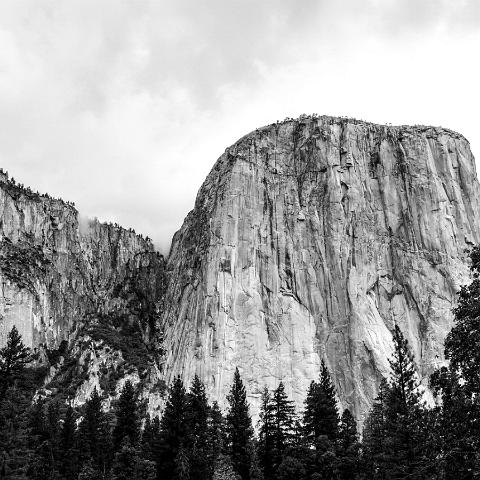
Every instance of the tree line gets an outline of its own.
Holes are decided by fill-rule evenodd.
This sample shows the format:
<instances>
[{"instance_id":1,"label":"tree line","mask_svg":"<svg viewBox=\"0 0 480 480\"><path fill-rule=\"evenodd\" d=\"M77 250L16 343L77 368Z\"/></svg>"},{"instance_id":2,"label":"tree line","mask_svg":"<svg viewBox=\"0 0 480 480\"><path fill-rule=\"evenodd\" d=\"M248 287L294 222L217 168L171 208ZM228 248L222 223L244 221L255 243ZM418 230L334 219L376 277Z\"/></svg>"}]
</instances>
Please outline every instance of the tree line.
<instances>
[{"instance_id":1,"label":"tree line","mask_svg":"<svg viewBox=\"0 0 480 480\"><path fill-rule=\"evenodd\" d=\"M105 411L97 389L80 409L53 399L32 400L38 380L34 369L29 368L30 355L15 327L10 333L6 346L0 350L0 478L74 480L273 480L422 479L455 480L480 478L480 250L477 246L470 252L473 281L461 289L455 313L455 323L445 342L445 353L450 366L438 369L429 381L436 400L434 406L427 405L423 399L409 345L398 325L393 330L393 355L390 361L390 376L381 382L378 395L359 435L356 419L347 408L341 412L336 400L335 388L326 365L322 362L319 378L310 383L302 410L297 412L281 381L274 391L263 390L258 425L252 424L246 390L238 369L234 373L225 411L221 410L216 402L209 403L203 383L196 375L188 390L178 376L169 388L162 418L146 416L134 384L126 381L112 410Z\"/></svg>"}]
</instances>

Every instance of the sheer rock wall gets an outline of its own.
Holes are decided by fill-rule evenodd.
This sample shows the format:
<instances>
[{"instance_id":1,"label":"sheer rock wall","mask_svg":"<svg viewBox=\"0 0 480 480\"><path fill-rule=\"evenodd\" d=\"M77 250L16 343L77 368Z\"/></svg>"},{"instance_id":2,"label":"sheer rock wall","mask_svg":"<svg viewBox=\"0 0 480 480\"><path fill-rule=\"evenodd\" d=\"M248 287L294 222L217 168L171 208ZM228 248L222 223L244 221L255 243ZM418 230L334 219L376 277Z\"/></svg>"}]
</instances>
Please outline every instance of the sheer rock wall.
<instances>
[{"instance_id":1,"label":"sheer rock wall","mask_svg":"<svg viewBox=\"0 0 480 480\"><path fill-rule=\"evenodd\" d=\"M442 128L380 126L353 120L328 117L304 117L261 128L242 138L220 157L200 190L195 207L174 239L167 267L169 279L161 321L166 337L166 379L181 374L188 383L196 372L207 382L209 395L223 403L236 365L240 368L256 415L263 386L275 388L281 380L300 408L309 382L318 377L321 359L325 360L333 375L341 403L363 418L376 393L380 378L388 374L388 358L391 353L391 331L397 322L410 342L422 381L426 385L430 372L443 361L443 339L451 327L456 292L468 276L465 250L480 240L480 200L474 160L467 141L460 135Z\"/></svg>"}]
</instances>

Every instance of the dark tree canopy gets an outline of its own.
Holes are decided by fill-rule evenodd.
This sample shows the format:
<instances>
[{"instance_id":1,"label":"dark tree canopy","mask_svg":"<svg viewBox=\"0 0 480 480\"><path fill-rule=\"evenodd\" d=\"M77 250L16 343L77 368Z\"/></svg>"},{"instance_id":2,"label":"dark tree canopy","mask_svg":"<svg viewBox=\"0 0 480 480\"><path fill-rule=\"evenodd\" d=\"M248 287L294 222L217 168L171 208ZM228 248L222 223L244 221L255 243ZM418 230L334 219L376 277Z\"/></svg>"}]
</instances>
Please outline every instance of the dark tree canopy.
<instances>
[{"instance_id":1,"label":"dark tree canopy","mask_svg":"<svg viewBox=\"0 0 480 480\"><path fill-rule=\"evenodd\" d=\"M335 389L328 370L323 360L321 366L321 373L319 382L312 381L308 390L305 402L304 419L304 423L305 433L311 444L314 445L317 438L324 436L333 441L336 439L338 432L338 426L339 420Z\"/></svg>"},{"instance_id":2,"label":"dark tree canopy","mask_svg":"<svg viewBox=\"0 0 480 480\"><path fill-rule=\"evenodd\" d=\"M116 424L113 431L113 442L114 450L118 451L125 440L127 440L131 445L135 445L138 443L140 436L140 421L138 411L138 405L137 394L134 387L130 381L127 381L122 389L115 412L116 416Z\"/></svg>"},{"instance_id":3,"label":"dark tree canopy","mask_svg":"<svg viewBox=\"0 0 480 480\"><path fill-rule=\"evenodd\" d=\"M184 385L180 377L176 377L170 389L165 409L161 420L160 437L160 448L158 454L157 466L159 470L159 478L174 478L177 469L176 460L181 447L183 446L187 439L188 429L188 400Z\"/></svg>"},{"instance_id":4,"label":"dark tree canopy","mask_svg":"<svg viewBox=\"0 0 480 480\"><path fill-rule=\"evenodd\" d=\"M20 334L14 325L8 335L6 346L0 349L0 399L4 399L7 390L17 376L22 373L31 359L30 349L24 345Z\"/></svg>"}]
</instances>

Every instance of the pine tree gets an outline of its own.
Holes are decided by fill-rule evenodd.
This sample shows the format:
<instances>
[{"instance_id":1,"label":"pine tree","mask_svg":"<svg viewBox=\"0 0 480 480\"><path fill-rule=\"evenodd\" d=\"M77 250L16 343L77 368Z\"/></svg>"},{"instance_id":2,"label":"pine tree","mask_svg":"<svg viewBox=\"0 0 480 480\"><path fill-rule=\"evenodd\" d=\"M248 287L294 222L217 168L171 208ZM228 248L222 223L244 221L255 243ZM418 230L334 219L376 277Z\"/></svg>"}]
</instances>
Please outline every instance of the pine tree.
<instances>
[{"instance_id":1,"label":"pine tree","mask_svg":"<svg viewBox=\"0 0 480 480\"><path fill-rule=\"evenodd\" d=\"M328 370L322 359L320 381L317 383L312 381L309 387L305 403L304 420L303 418L305 435L310 445L314 445L317 438L321 436L326 436L330 441L335 441L338 433L338 425L339 421L336 401L335 396L335 389Z\"/></svg>"},{"instance_id":2,"label":"pine tree","mask_svg":"<svg viewBox=\"0 0 480 480\"><path fill-rule=\"evenodd\" d=\"M250 456L250 447L253 437L253 430L249 413L249 408L246 396L246 391L237 368L235 372L232 386L227 399L229 406L226 418L226 422L227 450L231 458L233 467L243 480L249 480L251 459Z\"/></svg>"},{"instance_id":3,"label":"pine tree","mask_svg":"<svg viewBox=\"0 0 480 480\"><path fill-rule=\"evenodd\" d=\"M319 387L320 393L319 397L320 403L318 407L319 413L323 418L319 423L319 430L321 435L326 435L331 440L335 440L338 433L339 418L336 400L336 392L329 372L323 360L322 359Z\"/></svg>"},{"instance_id":4,"label":"pine tree","mask_svg":"<svg viewBox=\"0 0 480 480\"><path fill-rule=\"evenodd\" d=\"M53 478L59 475L60 459L60 405L56 400L47 404L46 421L46 434L48 445L48 456L51 463L51 476Z\"/></svg>"},{"instance_id":5,"label":"pine tree","mask_svg":"<svg viewBox=\"0 0 480 480\"><path fill-rule=\"evenodd\" d=\"M455 371L450 368L444 367L432 374L431 382L435 395L441 398L441 408L437 409L437 416L433 431L434 436L431 440L433 452L431 456L435 459L434 465L438 473L438 477L447 480L455 480L461 478L470 478L473 474L477 474L477 459L479 448L479 442L476 424L479 418L473 409L474 404L466 393L465 385L461 383L460 379Z\"/></svg>"},{"instance_id":6,"label":"pine tree","mask_svg":"<svg viewBox=\"0 0 480 480\"><path fill-rule=\"evenodd\" d=\"M160 447L160 422L158 417L151 418L147 416L144 429L142 433L141 445L141 449L142 457L146 459L151 461L155 461L158 451Z\"/></svg>"},{"instance_id":7,"label":"pine tree","mask_svg":"<svg viewBox=\"0 0 480 480\"><path fill-rule=\"evenodd\" d=\"M189 451L190 471L190 476L198 480L206 480L208 476L208 466L207 462L208 454L207 445L209 408L204 385L196 374L187 397L187 420L189 433L187 443Z\"/></svg>"},{"instance_id":8,"label":"pine tree","mask_svg":"<svg viewBox=\"0 0 480 480\"><path fill-rule=\"evenodd\" d=\"M422 446L416 442L415 436L418 424L422 414L416 373L412 356L409 349L408 343L397 324L393 333L393 342L394 348L393 357L390 361L391 375L386 402L385 419L386 441L388 460L388 467L387 471L391 478L402 478L407 475L412 476L418 466L419 455L418 448Z\"/></svg>"},{"instance_id":9,"label":"pine tree","mask_svg":"<svg viewBox=\"0 0 480 480\"><path fill-rule=\"evenodd\" d=\"M356 422L349 409L345 409L341 417L337 443L338 447L337 452L338 463L337 468L341 480L352 480L356 478L359 468L359 446L357 428Z\"/></svg>"},{"instance_id":10,"label":"pine tree","mask_svg":"<svg viewBox=\"0 0 480 480\"><path fill-rule=\"evenodd\" d=\"M207 432L207 455L208 475L210 479L213 476L215 464L223 449L225 444L225 421L217 402L215 401L209 409Z\"/></svg>"},{"instance_id":11,"label":"pine tree","mask_svg":"<svg viewBox=\"0 0 480 480\"><path fill-rule=\"evenodd\" d=\"M82 467L80 472L78 476L78 480L99 480L99 478L102 478L101 474L95 467L92 461L88 460Z\"/></svg>"},{"instance_id":12,"label":"pine tree","mask_svg":"<svg viewBox=\"0 0 480 480\"><path fill-rule=\"evenodd\" d=\"M258 452L259 462L261 466L263 474L265 480L272 480L274 473L274 430L275 428L270 394L266 386L262 393L260 409L260 417L258 429L259 431Z\"/></svg>"},{"instance_id":13,"label":"pine tree","mask_svg":"<svg viewBox=\"0 0 480 480\"><path fill-rule=\"evenodd\" d=\"M188 454L186 449L182 446L180 446L177 455L175 459L175 480L190 480L190 462Z\"/></svg>"},{"instance_id":14,"label":"pine tree","mask_svg":"<svg viewBox=\"0 0 480 480\"><path fill-rule=\"evenodd\" d=\"M276 480L284 480L301 479L305 478L306 472L305 468L302 462L298 459L294 457L288 455L283 458L281 463L279 466L277 475L275 477Z\"/></svg>"},{"instance_id":15,"label":"pine tree","mask_svg":"<svg viewBox=\"0 0 480 480\"><path fill-rule=\"evenodd\" d=\"M226 455L220 454L215 463L213 475L212 480L241 480L240 475L234 471L230 458Z\"/></svg>"},{"instance_id":16,"label":"pine tree","mask_svg":"<svg viewBox=\"0 0 480 480\"><path fill-rule=\"evenodd\" d=\"M77 476L77 471L78 453L76 449L76 426L74 410L70 404L69 404L66 411L60 433L60 452L61 464L60 471L66 480L74 480Z\"/></svg>"},{"instance_id":17,"label":"pine tree","mask_svg":"<svg viewBox=\"0 0 480 480\"><path fill-rule=\"evenodd\" d=\"M100 396L96 388L95 388L89 400L85 403L83 417L78 430L78 439L79 459L81 464L91 461L94 469L104 475L107 471L109 467L111 455L111 440L109 423L106 415L103 410Z\"/></svg>"},{"instance_id":18,"label":"pine tree","mask_svg":"<svg viewBox=\"0 0 480 480\"><path fill-rule=\"evenodd\" d=\"M258 445L255 441L250 444L250 471L249 469L250 480L264 480L263 470L262 469L258 457Z\"/></svg>"},{"instance_id":19,"label":"pine tree","mask_svg":"<svg viewBox=\"0 0 480 480\"><path fill-rule=\"evenodd\" d=\"M438 415L436 435L432 442L437 448L437 463L442 465L441 473L446 480L462 478L480 478L480 460L478 452L480 451L480 246L475 246L470 253L472 280L470 284L462 286L459 296L457 307L454 311L455 317L454 327L447 336L445 343L445 356L450 362L449 367L443 367L432 376L431 383L437 396L441 399L441 409Z\"/></svg>"},{"instance_id":20,"label":"pine tree","mask_svg":"<svg viewBox=\"0 0 480 480\"><path fill-rule=\"evenodd\" d=\"M379 389L379 393L374 402L372 408L364 426L362 447L363 453L363 469L368 477L374 479L381 479L385 478L386 447L386 398L388 394L388 385L386 380L382 379Z\"/></svg>"},{"instance_id":21,"label":"pine tree","mask_svg":"<svg viewBox=\"0 0 480 480\"><path fill-rule=\"evenodd\" d=\"M394 347L393 358L389 360L391 371L389 401L390 414L399 415L405 415L411 407L418 405L419 401L419 396L417 376L408 343L398 325L395 325L393 336L393 343Z\"/></svg>"},{"instance_id":22,"label":"pine tree","mask_svg":"<svg viewBox=\"0 0 480 480\"><path fill-rule=\"evenodd\" d=\"M445 355L449 360L452 371L456 372L462 378L466 395L470 397L480 393L480 282L480 245L475 247L470 251L471 269L473 279L470 284L462 286L459 295L458 304L454 311L455 317L455 323L445 341Z\"/></svg>"},{"instance_id":23,"label":"pine tree","mask_svg":"<svg viewBox=\"0 0 480 480\"><path fill-rule=\"evenodd\" d=\"M159 456L157 460L158 474L159 479L170 479L174 478L175 472L175 461L181 446L186 442L188 431L188 419L187 415L188 403L187 395L182 381L180 377L176 377L172 385L169 390L169 394L163 415L160 423L161 427L160 432L160 443Z\"/></svg>"},{"instance_id":24,"label":"pine tree","mask_svg":"<svg viewBox=\"0 0 480 480\"><path fill-rule=\"evenodd\" d=\"M271 413L273 421L273 429L272 436L274 452L273 461L276 470L282 461L285 450L292 444L295 418L295 409L292 401L289 400L282 382L273 393L271 400Z\"/></svg>"},{"instance_id":25,"label":"pine tree","mask_svg":"<svg viewBox=\"0 0 480 480\"><path fill-rule=\"evenodd\" d=\"M28 477L34 480L45 480L49 479L52 473L52 460L50 455L49 440L47 430L48 430L47 421L45 413L46 407L44 400L37 400L32 407L30 414L29 423L30 443L32 448L32 452L29 461L27 472Z\"/></svg>"},{"instance_id":26,"label":"pine tree","mask_svg":"<svg viewBox=\"0 0 480 480\"><path fill-rule=\"evenodd\" d=\"M8 335L6 346L0 349L0 401L5 398L6 391L13 382L16 377L22 373L29 362L31 360L30 349L24 345L20 334L14 325Z\"/></svg>"},{"instance_id":27,"label":"pine tree","mask_svg":"<svg viewBox=\"0 0 480 480\"><path fill-rule=\"evenodd\" d=\"M154 463L140 457L139 452L135 447L130 444L129 436L125 436L122 444L118 452L115 454L112 466L112 480L154 480L156 476L156 469Z\"/></svg>"},{"instance_id":28,"label":"pine tree","mask_svg":"<svg viewBox=\"0 0 480 480\"><path fill-rule=\"evenodd\" d=\"M113 433L113 441L114 451L118 451L125 439L127 439L131 445L136 445L140 436L140 424L138 416L137 395L131 381L126 381L119 398L116 410L116 424Z\"/></svg>"},{"instance_id":29,"label":"pine tree","mask_svg":"<svg viewBox=\"0 0 480 480\"><path fill-rule=\"evenodd\" d=\"M311 446L315 443L315 440L319 435L317 406L318 402L318 391L319 387L317 382L311 381L309 386L304 404L305 404L303 419L303 427L305 438Z\"/></svg>"}]
</instances>

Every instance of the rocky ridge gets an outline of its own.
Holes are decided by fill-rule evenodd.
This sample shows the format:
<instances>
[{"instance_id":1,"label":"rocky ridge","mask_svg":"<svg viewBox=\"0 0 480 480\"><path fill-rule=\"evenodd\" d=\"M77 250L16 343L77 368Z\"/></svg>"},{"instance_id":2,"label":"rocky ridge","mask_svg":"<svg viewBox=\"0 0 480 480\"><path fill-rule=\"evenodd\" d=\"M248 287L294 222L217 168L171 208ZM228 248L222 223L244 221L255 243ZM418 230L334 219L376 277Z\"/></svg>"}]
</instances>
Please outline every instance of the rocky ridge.
<instances>
[{"instance_id":1,"label":"rocky ridge","mask_svg":"<svg viewBox=\"0 0 480 480\"><path fill-rule=\"evenodd\" d=\"M9 179L3 171L0 176L0 337L2 344L13 325L17 327L27 345L36 350L38 363L48 366L50 372L45 382L45 394L61 392L80 403L87 398L95 386L113 397L126 375L135 375L138 381L149 378L149 387L158 376L159 340L156 328L158 306L164 287L164 258L155 251L151 241L119 226L81 218L72 204L33 192Z\"/></svg>"}]
</instances>

